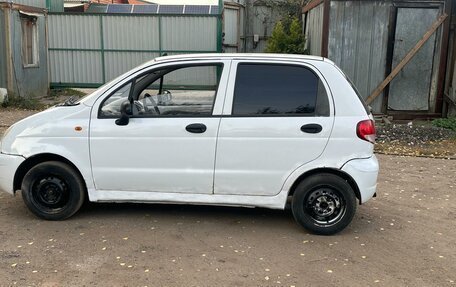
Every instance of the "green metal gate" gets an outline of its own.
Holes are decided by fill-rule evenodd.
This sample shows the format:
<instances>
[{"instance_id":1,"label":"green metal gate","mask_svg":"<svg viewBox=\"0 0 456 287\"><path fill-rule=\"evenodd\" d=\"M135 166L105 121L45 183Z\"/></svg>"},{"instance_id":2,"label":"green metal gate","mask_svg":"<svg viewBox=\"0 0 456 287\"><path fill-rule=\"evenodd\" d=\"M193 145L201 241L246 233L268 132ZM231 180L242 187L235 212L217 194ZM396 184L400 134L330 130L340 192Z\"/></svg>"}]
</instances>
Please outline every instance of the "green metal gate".
<instances>
[{"instance_id":1,"label":"green metal gate","mask_svg":"<svg viewBox=\"0 0 456 287\"><path fill-rule=\"evenodd\" d=\"M51 87L97 87L136 66L142 63L164 54L170 55L188 53L213 53L222 51L222 8L217 14L123 14L49 13L49 55Z\"/></svg>"}]
</instances>

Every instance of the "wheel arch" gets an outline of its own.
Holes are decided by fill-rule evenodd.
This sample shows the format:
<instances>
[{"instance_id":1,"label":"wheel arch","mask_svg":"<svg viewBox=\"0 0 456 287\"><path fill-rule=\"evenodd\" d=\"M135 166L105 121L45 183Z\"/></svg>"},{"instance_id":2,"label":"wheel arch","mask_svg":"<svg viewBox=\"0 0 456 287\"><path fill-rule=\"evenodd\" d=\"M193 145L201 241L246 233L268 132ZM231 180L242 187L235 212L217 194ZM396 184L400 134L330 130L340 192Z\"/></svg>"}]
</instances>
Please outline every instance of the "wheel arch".
<instances>
[{"instance_id":1,"label":"wheel arch","mask_svg":"<svg viewBox=\"0 0 456 287\"><path fill-rule=\"evenodd\" d=\"M330 168L324 167L326 168L318 168L310 170L302 174L295 180L290 189L288 194L289 196L293 196L295 190L299 183L306 179L307 178L316 174L325 173L329 173L338 176L347 181L347 183L351 186L354 191L355 195L359 202L360 205L362 201L361 198L361 194L358 186L355 180L347 173L339 169L334 168Z\"/></svg>"},{"instance_id":2,"label":"wheel arch","mask_svg":"<svg viewBox=\"0 0 456 287\"><path fill-rule=\"evenodd\" d=\"M38 164L45 162L51 161L55 161L64 163L69 165L81 178L84 184L85 189L87 194L87 185L84 178L82 174L75 164L74 165L71 161L64 157L56 154L48 153L37 154L32 156L28 158L23 162L21 164L16 171L14 178L13 185L13 190L16 191L21 189L22 182L25 176L29 170Z\"/></svg>"}]
</instances>

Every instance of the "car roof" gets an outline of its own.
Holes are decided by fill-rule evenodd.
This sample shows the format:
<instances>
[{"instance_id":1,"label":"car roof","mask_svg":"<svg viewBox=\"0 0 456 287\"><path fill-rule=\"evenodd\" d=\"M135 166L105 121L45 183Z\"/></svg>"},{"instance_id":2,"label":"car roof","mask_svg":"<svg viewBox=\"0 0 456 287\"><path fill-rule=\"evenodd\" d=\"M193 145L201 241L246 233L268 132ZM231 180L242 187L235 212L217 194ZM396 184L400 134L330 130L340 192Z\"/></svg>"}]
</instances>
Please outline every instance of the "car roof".
<instances>
[{"instance_id":1,"label":"car roof","mask_svg":"<svg viewBox=\"0 0 456 287\"><path fill-rule=\"evenodd\" d=\"M309 60L324 61L324 57L306 55L290 54L283 54L261 53L205 53L201 54L197 53L195 54L187 54L168 56L164 56L155 58L152 62L164 62L168 61L189 60L219 59L257 59L280 60Z\"/></svg>"},{"instance_id":2,"label":"car roof","mask_svg":"<svg viewBox=\"0 0 456 287\"><path fill-rule=\"evenodd\" d=\"M331 60L320 56L303 55L293 54L283 54L261 53L193 53L191 54L184 54L158 57L144 63L136 67L134 70L140 70L147 67L160 63L174 62L194 60L277 60L288 61L317 61L322 62L322 61L334 64Z\"/></svg>"}]
</instances>

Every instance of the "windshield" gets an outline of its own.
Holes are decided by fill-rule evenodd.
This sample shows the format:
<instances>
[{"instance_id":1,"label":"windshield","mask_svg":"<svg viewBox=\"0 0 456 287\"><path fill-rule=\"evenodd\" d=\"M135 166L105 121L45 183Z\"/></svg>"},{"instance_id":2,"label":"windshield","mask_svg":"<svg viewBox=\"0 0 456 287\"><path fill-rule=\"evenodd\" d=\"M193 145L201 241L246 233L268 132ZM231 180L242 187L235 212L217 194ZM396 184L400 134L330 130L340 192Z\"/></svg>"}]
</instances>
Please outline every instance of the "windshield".
<instances>
[{"instance_id":1,"label":"windshield","mask_svg":"<svg viewBox=\"0 0 456 287\"><path fill-rule=\"evenodd\" d=\"M110 86L113 83L122 77L123 75L120 76L106 83L101 86L94 92L86 95L78 99L75 103L76 104L83 103L90 98L90 96L98 91L103 90Z\"/></svg>"},{"instance_id":2,"label":"windshield","mask_svg":"<svg viewBox=\"0 0 456 287\"><path fill-rule=\"evenodd\" d=\"M154 60L147 62L138 66L115 78L99 87L97 90L92 93L85 96L79 99L75 104L80 104L78 103L86 104L90 106L93 103L90 101L95 100L92 98L93 94L96 98L103 93L112 86L121 81L125 78L134 73L151 65L151 64Z\"/></svg>"}]
</instances>

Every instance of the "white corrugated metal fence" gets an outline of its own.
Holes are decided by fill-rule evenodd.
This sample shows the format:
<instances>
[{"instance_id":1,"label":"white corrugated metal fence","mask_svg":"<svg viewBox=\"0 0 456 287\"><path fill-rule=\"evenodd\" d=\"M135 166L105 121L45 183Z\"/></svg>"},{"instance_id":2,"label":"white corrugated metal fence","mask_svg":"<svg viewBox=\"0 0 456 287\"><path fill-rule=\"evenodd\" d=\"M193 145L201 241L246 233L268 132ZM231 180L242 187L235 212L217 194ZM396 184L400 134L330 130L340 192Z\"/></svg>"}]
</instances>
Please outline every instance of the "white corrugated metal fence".
<instances>
[{"instance_id":1,"label":"white corrugated metal fence","mask_svg":"<svg viewBox=\"0 0 456 287\"><path fill-rule=\"evenodd\" d=\"M51 86L65 86L96 87L140 64L166 53L170 55L182 53L200 53L221 52L221 15L150 15L74 14L51 13L49 17L49 54L51 74Z\"/></svg>"}]
</instances>

